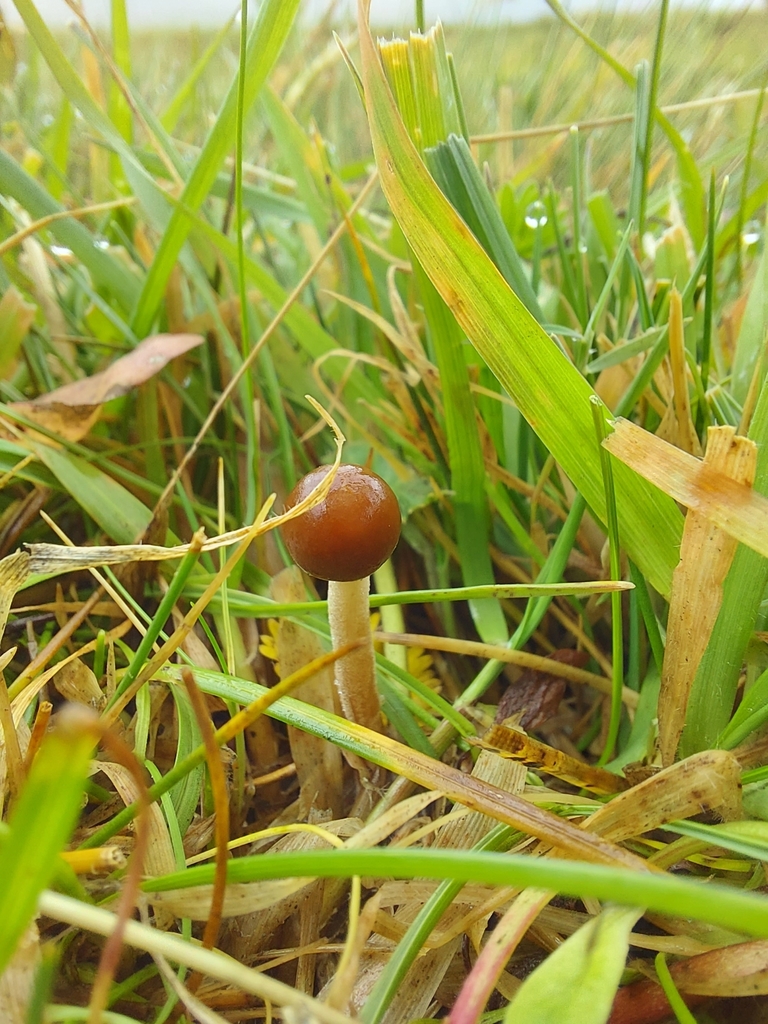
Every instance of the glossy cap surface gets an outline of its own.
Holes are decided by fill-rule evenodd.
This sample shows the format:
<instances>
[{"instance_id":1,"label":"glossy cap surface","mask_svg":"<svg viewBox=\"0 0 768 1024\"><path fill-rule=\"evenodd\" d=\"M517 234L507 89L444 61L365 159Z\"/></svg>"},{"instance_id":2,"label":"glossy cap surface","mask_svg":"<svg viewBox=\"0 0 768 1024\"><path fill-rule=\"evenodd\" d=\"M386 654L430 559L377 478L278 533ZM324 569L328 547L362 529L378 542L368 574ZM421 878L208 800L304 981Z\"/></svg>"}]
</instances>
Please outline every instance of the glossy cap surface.
<instances>
[{"instance_id":1,"label":"glossy cap surface","mask_svg":"<svg viewBox=\"0 0 768 1024\"><path fill-rule=\"evenodd\" d=\"M282 534L289 552L295 561L305 572L318 578L342 582L360 579L371 575L391 554L399 540L401 519L397 498L387 483L376 474L357 465L345 464L339 467L328 495L321 503L282 527ZM330 466L321 466L301 479L286 500L285 509L291 508L308 495L329 472Z\"/></svg>"}]
</instances>

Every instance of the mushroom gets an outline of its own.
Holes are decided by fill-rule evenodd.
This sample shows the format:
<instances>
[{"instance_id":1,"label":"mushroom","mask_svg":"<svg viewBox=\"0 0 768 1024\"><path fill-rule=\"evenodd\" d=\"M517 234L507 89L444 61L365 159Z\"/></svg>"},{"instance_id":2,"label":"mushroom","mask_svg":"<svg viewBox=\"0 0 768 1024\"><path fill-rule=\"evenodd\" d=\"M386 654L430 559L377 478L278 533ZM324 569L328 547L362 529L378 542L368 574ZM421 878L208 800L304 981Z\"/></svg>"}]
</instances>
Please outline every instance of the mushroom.
<instances>
[{"instance_id":1,"label":"mushroom","mask_svg":"<svg viewBox=\"0 0 768 1024\"><path fill-rule=\"evenodd\" d=\"M379 698L375 683L375 663L369 616L370 575L385 562L395 548L400 535L401 519L397 498L387 483L376 474L357 465L341 464L338 469L326 498L282 527L283 540L295 562L308 574L328 581L328 610L332 641L334 649L354 641L362 641L362 645L339 659L335 667L335 682L342 710L347 719L377 731L383 730ZM294 506L309 494L329 472L331 467L322 465L301 479L286 500L286 510Z\"/></svg>"}]
</instances>

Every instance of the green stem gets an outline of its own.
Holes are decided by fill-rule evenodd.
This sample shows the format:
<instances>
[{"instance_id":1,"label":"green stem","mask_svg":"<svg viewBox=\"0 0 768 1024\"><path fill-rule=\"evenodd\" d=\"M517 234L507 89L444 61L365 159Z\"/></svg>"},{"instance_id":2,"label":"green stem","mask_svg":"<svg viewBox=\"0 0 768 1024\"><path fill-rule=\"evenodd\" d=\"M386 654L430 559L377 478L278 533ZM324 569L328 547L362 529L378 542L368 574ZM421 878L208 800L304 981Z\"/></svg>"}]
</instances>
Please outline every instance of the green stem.
<instances>
[{"instance_id":1,"label":"green stem","mask_svg":"<svg viewBox=\"0 0 768 1024\"><path fill-rule=\"evenodd\" d=\"M620 542L613 475L610 456L601 443L607 435L606 412L604 405L596 395L590 398L598 443L605 491L611 577L615 580L621 579ZM598 765L604 765L612 758L617 739L621 720L623 681L623 623L620 591L611 594L612 622L612 688L610 721L604 749L598 761Z\"/></svg>"}]
</instances>

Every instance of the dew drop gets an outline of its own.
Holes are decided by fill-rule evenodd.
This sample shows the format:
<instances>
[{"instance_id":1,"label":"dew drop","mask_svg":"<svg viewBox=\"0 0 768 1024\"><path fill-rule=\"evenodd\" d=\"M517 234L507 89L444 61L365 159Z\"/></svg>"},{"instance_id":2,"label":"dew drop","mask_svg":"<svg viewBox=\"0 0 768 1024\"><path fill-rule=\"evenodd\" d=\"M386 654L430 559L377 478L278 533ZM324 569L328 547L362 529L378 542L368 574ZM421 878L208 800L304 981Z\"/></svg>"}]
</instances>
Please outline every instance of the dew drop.
<instances>
[{"instance_id":1,"label":"dew drop","mask_svg":"<svg viewBox=\"0 0 768 1024\"><path fill-rule=\"evenodd\" d=\"M547 224L548 218L546 208L542 202L537 200L531 203L526 209L525 220L526 225L533 230L543 227Z\"/></svg>"},{"instance_id":2,"label":"dew drop","mask_svg":"<svg viewBox=\"0 0 768 1024\"><path fill-rule=\"evenodd\" d=\"M762 230L760 222L756 220L752 220L747 223L744 228L742 234L742 244L747 247L754 245L760 241Z\"/></svg>"}]
</instances>

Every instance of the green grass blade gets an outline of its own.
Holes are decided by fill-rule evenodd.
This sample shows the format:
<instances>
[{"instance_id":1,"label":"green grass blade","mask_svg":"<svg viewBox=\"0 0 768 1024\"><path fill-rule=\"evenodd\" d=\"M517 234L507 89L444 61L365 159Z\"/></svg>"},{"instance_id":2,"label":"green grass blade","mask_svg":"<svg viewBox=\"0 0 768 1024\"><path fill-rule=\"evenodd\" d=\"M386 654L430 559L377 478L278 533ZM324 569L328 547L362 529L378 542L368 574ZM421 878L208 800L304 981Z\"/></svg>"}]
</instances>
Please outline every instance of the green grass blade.
<instances>
[{"instance_id":1,"label":"green grass blade","mask_svg":"<svg viewBox=\"0 0 768 1024\"><path fill-rule=\"evenodd\" d=\"M535 598L549 601L556 596L588 597L592 594L605 592L605 585L599 581L592 583L544 582L548 579L558 579L562 572L573 544L579 521L573 507L563 530L567 529L559 548L557 540L547 559L547 570L542 569L541 580L530 584L496 584L487 586L376 593L371 595L369 601L371 609L390 605L405 605L435 602L515 598ZM327 601L309 601L300 603L280 604L260 595L230 590L228 597L230 608L234 614L240 617L266 618L327 610ZM187 587L186 595L194 599L201 595L206 584L196 580ZM216 610L221 602L215 595L209 607ZM578 508L579 504L575 499L574 506Z\"/></svg>"},{"instance_id":2,"label":"green grass blade","mask_svg":"<svg viewBox=\"0 0 768 1024\"><path fill-rule=\"evenodd\" d=\"M127 81L132 77L129 24L125 0L111 0L112 54L115 64ZM110 81L109 114L112 122L123 137L130 142L133 136L133 117L131 109L116 83Z\"/></svg>"},{"instance_id":3,"label":"green grass blade","mask_svg":"<svg viewBox=\"0 0 768 1024\"><path fill-rule=\"evenodd\" d=\"M700 840L710 846L716 846L751 860L764 861L768 855L768 825L765 821L745 820L714 824L686 820L671 822L660 827L665 831L675 833Z\"/></svg>"},{"instance_id":4,"label":"green grass blade","mask_svg":"<svg viewBox=\"0 0 768 1024\"><path fill-rule=\"evenodd\" d=\"M624 263L625 257L628 247L630 236L633 230L633 224L631 221L623 235L604 285L589 317L584 334L584 345L588 355L595 336L597 325L606 307L617 276ZM625 346L617 346L608 354L613 354ZM591 372L596 372L593 367L599 360L595 360Z\"/></svg>"},{"instance_id":5,"label":"green grass blade","mask_svg":"<svg viewBox=\"0 0 768 1024\"><path fill-rule=\"evenodd\" d=\"M151 510L121 485L91 464L64 450L57 450L45 445L36 445L35 452L38 458L56 477L62 486L117 545L135 543L151 521Z\"/></svg>"},{"instance_id":6,"label":"green grass blade","mask_svg":"<svg viewBox=\"0 0 768 1024\"><path fill-rule=\"evenodd\" d=\"M81 113L90 130L100 133L122 158L124 171L134 191L152 217L161 223L167 214L167 205L163 194L135 157L130 146L117 128L90 95L81 77L72 65L37 10L32 0L16 0L17 10L32 38L42 54L51 72L69 100Z\"/></svg>"},{"instance_id":7,"label":"green grass blade","mask_svg":"<svg viewBox=\"0 0 768 1024\"><path fill-rule=\"evenodd\" d=\"M738 336L732 369L732 384L731 391L735 399L741 403L745 401L757 359L761 356L766 336L766 324L768 324L768 247L764 247L756 268Z\"/></svg>"},{"instance_id":8,"label":"green grass blade","mask_svg":"<svg viewBox=\"0 0 768 1024\"><path fill-rule=\"evenodd\" d=\"M196 63L187 77L181 84L160 117L160 121L167 132L173 132L184 109L193 97L196 87L208 68L212 59L225 41L228 36L237 12L236 9L214 36Z\"/></svg>"},{"instance_id":9,"label":"green grass blade","mask_svg":"<svg viewBox=\"0 0 768 1024\"><path fill-rule=\"evenodd\" d=\"M515 887L533 886L579 897L588 896L629 906L644 907L665 914L692 918L758 937L768 937L768 898L761 894L748 893L717 883L701 883L684 877L658 872L635 872L625 869L562 859L473 851L377 848L365 850L317 850L238 858L229 861L227 875L229 882L244 882L287 877L428 877ZM143 889L148 892L161 892L213 882L215 866L207 864L143 882Z\"/></svg>"},{"instance_id":10,"label":"green grass blade","mask_svg":"<svg viewBox=\"0 0 768 1024\"><path fill-rule=\"evenodd\" d=\"M194 568L200 555L200 548L192 548L186 553L178 567L141 641L131 662L122 677L107 707L113 706L132 684L142 671L153 646L170 615L190 574Z\"/></svg>"},{"instance_id":11,"label":"green grass blade","mask_svg":"<svg viewBox=\"0 0 768 1024\"><path fill-rule=\"evenodd\" d=\"M609 725L604 748L598 762L602 766L611 759L617 742L622 710L622 693L624 681L624 650L621 593L617 591L611 594L612 659L613 679ZM597 439L600 450L606 500L611 579L618 580L622 578L619 530L615 500L615 491L611 461L602 444L607 432L605 421L599 408L600 400L596 397L591 399Z\"/></svg>"},{"instance_id":12,"label":"green grass blade","mask_svg":"<svg viewBox=\"0 0 768 1024\"><path fill-rule=\"evenodd\" d=\"M312 168L317 162L317 153L306 133L284 101L271 87L267 86L263 91L261 104L267 116L275 142L287 168L287 172L296 182L297 193L310 215L320 238L326 237L330 226L330 212L319 191Z\"/></svg>"},{"instance_id":13,"label":"green grass blade","mask_svg":"<svg viewBox=\"0 0 768 1024\"><path fill-rule=\"evenodd\" d=\"M470 389L468 370L462 349L464 336L454 317L422 268L417 264L416 274L439 370L443 398L457 540L461 561L462 576L465 586L489 584L494 580L489 550L490 519L485 488L485 466L477 428L475 408ZM503 612L495 601L470 601L470 608L478 634L487 642L504 642L508 636Z\"/></svg>"},{"instance_id":14,"label":"green grass blade","mask_svg":"<svg viewBox=\"0 0 768 1024\"><path fill-rule=\"evenodd\" d=\"M668 1002L679 1024L697 1024L696 1019L691 1012L676 987L667 964L665 953L659 951L654 960L657 977Z\"/></svg>"},{"instance_id":15,"label":"green grass blade","mask_svg":"<svg viewBox=\"0 0 768 1024\"><path fill-rule=\"evenodd\" d=\"M731 750L741 743L768 719L768 670L765 670L750 686L728 725L718 738L715 745L719 748Z\"/></svg>"},{"instance_id":16,"label":"green grass blade","mask_svg":"<svg viewBox=\"0 0 768 1024\"><path fill-rule=\"evenodd\" d=\"M97 245L91 232L78 220L65 218L51 222L48 229L58 243L72 250L77 259L91 274L96 285L109 291L126 311L130 309L138 294L139 288L136 278L123 263ZM61 205L12 158L4 149L0 148L0 194L14 198L35 220L63 212L65 208Z\"/></svg>"},{"instance_id":17,"label":"green grass blade","mask_svg":"<svg viewBox=\"0 0 768 1024\"><path fill-rule=\"evenodd\" d=\"M634 121L629 210L631 219L639 226L641 213L644 217L644 210L647 187L647 160L645 149L648 138L648 125L653 123L649 101L650 84L648 64L642 60L635 69L635 114Z\"/></svg>"},{"instance_id":18,"label":"green grass blade","mask_svg":"<svg viewBox=\"0 0 768 1024\"><path fill-rule=\"evenodd\" d=\"M163 298L166 283L192 227L187 211L197 211L206 198L227 153L231 150L234 139L238 105L238 79L232 83L224 100L215 124L211 130L174 210L147 275L133 316L133 328L139 336L148 334ZM261 5L248 41L243 101L243 110L250 110L285 41L294 19L299 0L267 0Z\"/></svg>"},{"instance_id":19,"label":"green grass blade","mask_svg":"<svg viewBox=\"0 0 768 1024\"><path fill-rule=\"evenodd\" d=\"M360 22L362 63L370 126L383 189L408 241L439 292L482 357L599 517L605 517L605 504L589 400L592 389L530 315L434 183L408 137L384 77L365 19ZM659 592L668 594L680 536L682 517L672 501L644 485L635 475L619 466L616 476L620 522L625 548Z\"/></svg>"},{"instance_id":20,"label":"green grass blade","mask_svg":"<svg viewBox=\"0 0 768 1024\"><path fill-rule=\"evenodd\" d=\"M442 915L452 903L463 887L463 882L447 880L440 884L433 894L428 898L387 961L359 1014L362 1024L379 1024L405 976ZM498 825L478 842L474 849L481 851L502 851L510 848L521 835L504 825Z\"/></svg>"},{"instance_id":21,"label":"green grass blade","mask_svg":"<svg viewBox=\"0 0 768 1024\"><path fill-rule=\"evenodd\" d=\"M755 109L744 161L740 191L738 212L735 219L736 231L736 271L737 283L741 287L742 277L743 243L742 239L743 229L746 222L749 187L753 156L759 133L762 111L768 79L768 70L766 70Z\"/></svg>"},{"instance_id":22,"label":"green grass blade","mask_svg":"<svg viewBox=\"0 0 768 1024\"><path fill-rule=\"evenodd\" d=\"M676 154L681 190L681 199L689 231L697 248L702 245L705 234L704 212L705 200L705 192L697 166L688 146L682 136L658 107L654 112L655 119L666 135ZM568 13L558 0L546 0L547 4L561 21L566 24L631 88L636 88L636 77L584 30Z\"/></svg>"},{"instance_id":23,"label":"green grass blade","mask_svg":"<svg viewBox=\"0 0 768 1024\"><path fill-rule=\"evenodd\" d=\"M579 132L577 126L570 128L571 152L572 221L573 243L573 257L575 284L576 311L581 326L585 326L589 314L584 265L585 255L582 239L581 213L582 205L582 182ZM586 360L582 360L579 364L581 369Z\"/></svg>"},{"instance_id":24,"label":"green grass blade","mask_svg":"<svg viewBox=\"0 0 768 1024\"><path fill-rule=\"evenodd\" d=\"M701 384L704 394L708 387L710 367L712 334L714 314L715 278L715 243L716 209L715 174L713 169L711 176L709 192L706 272L704 318L701 346L700 364L701 370ZM702 433L705 422L706 408L703 403L699 403L698 432Z\"/></svg>"},{"instance_id":25,"label":"green grass blade","mask_svg":"<svg viewBox=\"0 0 768 1024\"><path fill-rule=\"evenodd\" d=\"M425 160L444 193L464 219L495 263L509 284L522 300L530 312L540 323L544 322L544 317L511 237L504 224L498 209L476 165L466 140L453 134L448 140L424 151Z\"/></svg>"},{"instance_id":26,"label":"green grass blade","mask_svg":"<svg viewBox=\"0 0 768 1024\"><path fill-rule=\"evenodd\" d=\"M657 107L658 89L661 67L664 38L666 30L669 0L661 0L660 4L657 31L650 77L648 96L648 114L645 125L645 136L642 156L643 164L641 194L638 215L638 234L642 238L644 233L647 201L648 180L652 154L653 133L655 122L653 115Z\"/></svg>"},{"instance_id":27,"label":"green grass blade","mask_svg":"<svg viewBox=\"0 0 768 1024\"><path fill-rule=\"evenodd\" d=\"M0 975L8 963L20 938L33 916L39 894L50 883L56 872L60 853L72 834L82 805L82 794L96 735L74 715L46 737L34 762L29 776L10 818L10 830L0 846L0 876L4 880L0 890Z\"/></svg>"}]
</instances>

